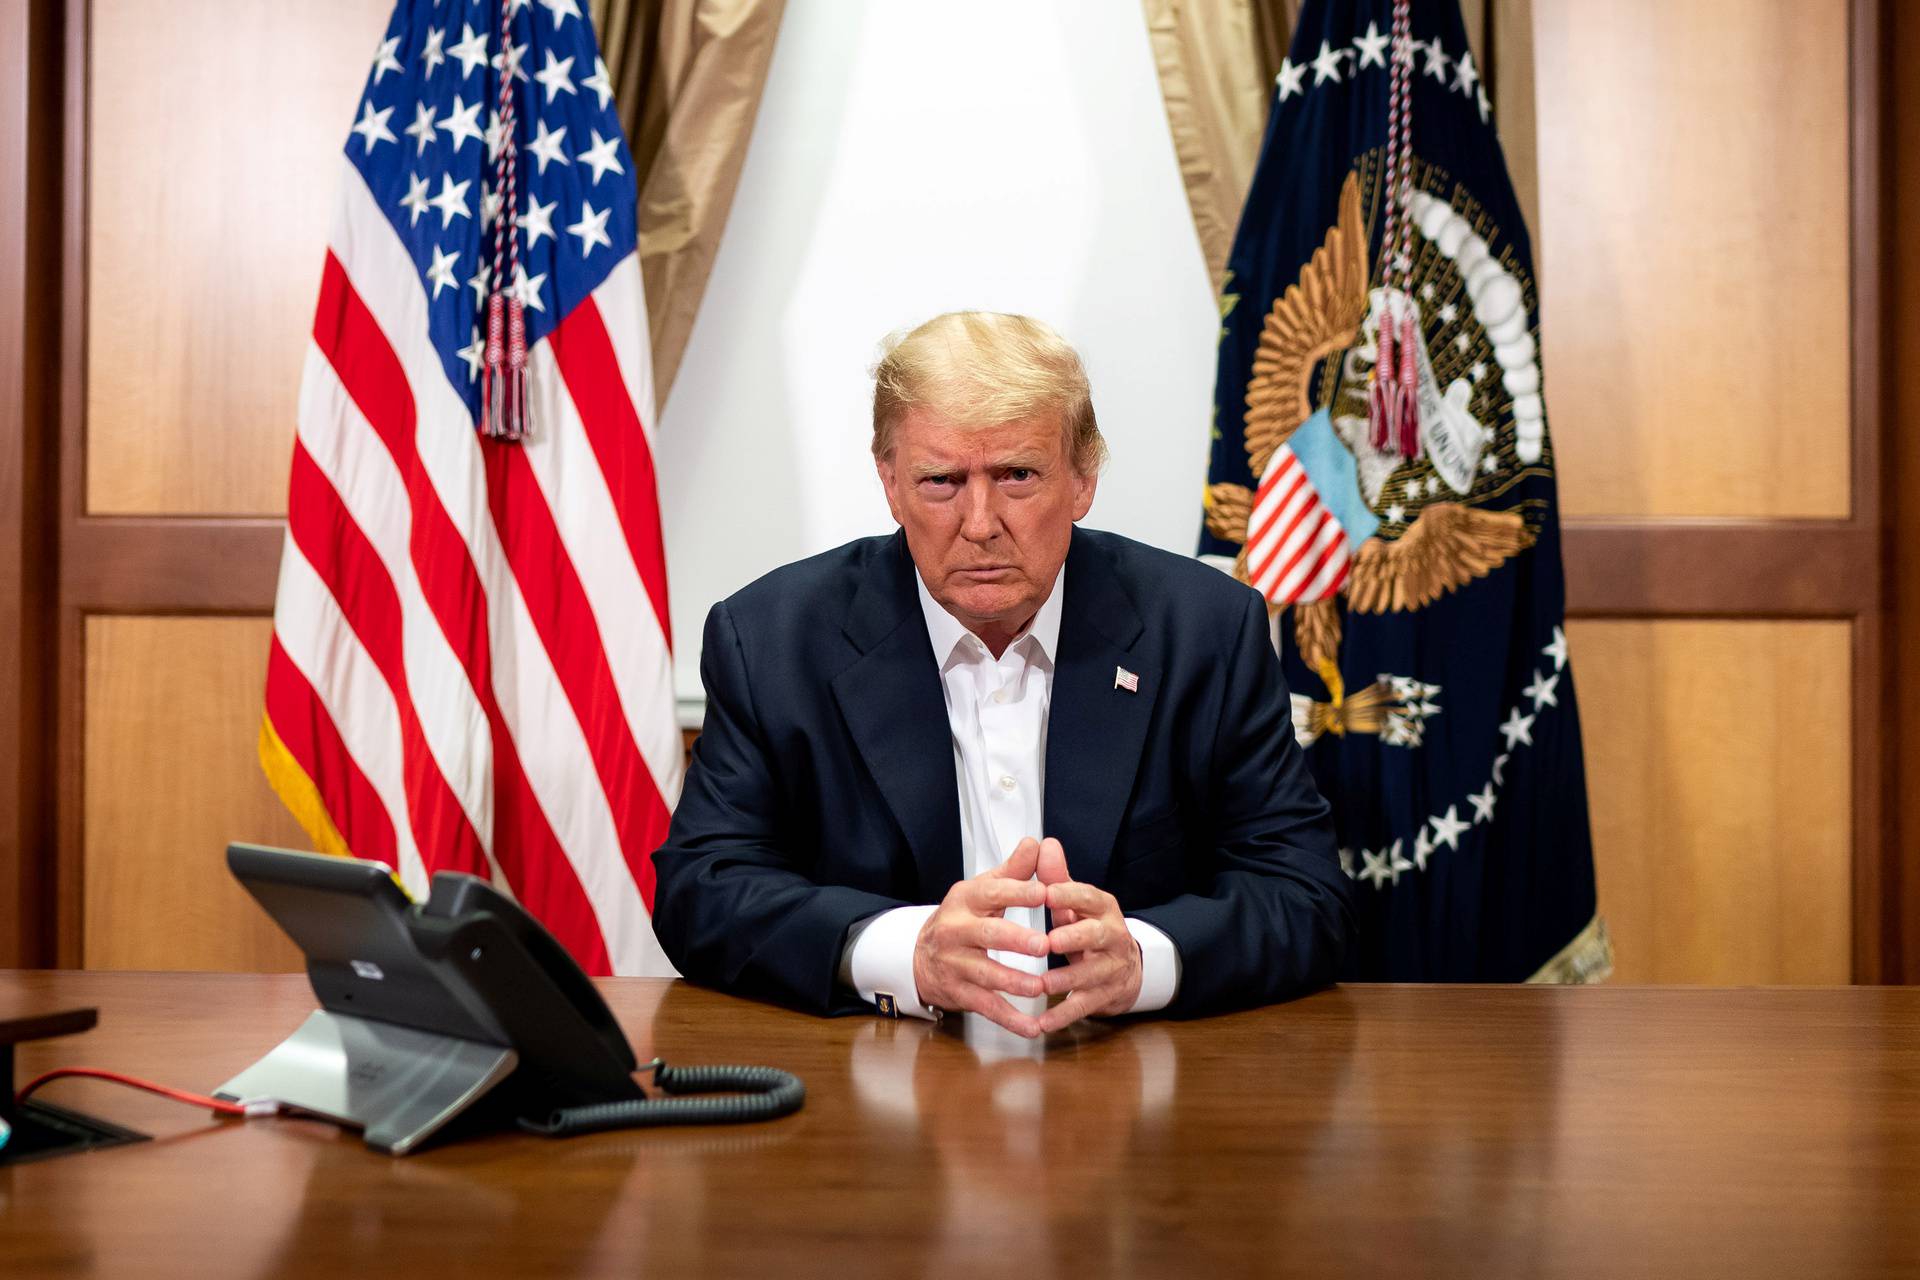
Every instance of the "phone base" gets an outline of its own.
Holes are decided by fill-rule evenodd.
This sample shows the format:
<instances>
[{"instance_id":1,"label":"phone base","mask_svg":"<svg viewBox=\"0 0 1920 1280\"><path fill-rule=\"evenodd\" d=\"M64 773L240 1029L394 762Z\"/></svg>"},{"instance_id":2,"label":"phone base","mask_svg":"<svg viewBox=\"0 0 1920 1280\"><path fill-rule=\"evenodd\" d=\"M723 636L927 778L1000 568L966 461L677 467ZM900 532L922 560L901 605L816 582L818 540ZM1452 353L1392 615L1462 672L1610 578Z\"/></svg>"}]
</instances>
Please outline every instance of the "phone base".
<instances>
[{"instance_id":1,"label":"phone base","mask_svg":"<svg viewBox=\"0 0 1920 1280\"><path fill-rule=\"evenodd\" d=\"M407 1154L506 1079L519 1064L515 1050L316 1009L300 1028L263 1058L219 1087L215 1096L236 1101L268 1100L362 1130L368 1146L395 1156Z\"/></svg>"},{"instance_id":2,"label":"phone base","mask_svg":"<svg viewBox=\"0 0 1920 1280\"><path fill-rule=\"evenodd\" d=\"M70 1109L34 1099L16 1103L14 1071L15 1049L18 1044L83 1032L97 1025L97 1011L92 1008L76 1008L9 1017L0 1015L0 1167L146 1140L148 1136Z\"/></svg>"}]
</instances>

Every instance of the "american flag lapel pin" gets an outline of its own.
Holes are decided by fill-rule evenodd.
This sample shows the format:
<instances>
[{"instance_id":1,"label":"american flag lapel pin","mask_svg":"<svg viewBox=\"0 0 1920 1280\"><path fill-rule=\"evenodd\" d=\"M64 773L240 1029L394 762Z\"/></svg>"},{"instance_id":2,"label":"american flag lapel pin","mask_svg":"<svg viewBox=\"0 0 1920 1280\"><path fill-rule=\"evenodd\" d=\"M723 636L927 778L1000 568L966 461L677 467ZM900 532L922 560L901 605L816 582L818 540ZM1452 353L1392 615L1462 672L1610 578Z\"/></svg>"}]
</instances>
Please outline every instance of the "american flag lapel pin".
<instances>
[{"instance_id":1,"label":"american flag lapel pin","mask_svg":"<svg viewBox=\"0 0 1920 1280\"><path fill-rule=\"evenodd\" d=\"M1139 676L1123 667L1116 667L1114 687L1118 689L1123 689L1131 693L1137 693L1139 688Z\"/></svg>"}]
</instances>

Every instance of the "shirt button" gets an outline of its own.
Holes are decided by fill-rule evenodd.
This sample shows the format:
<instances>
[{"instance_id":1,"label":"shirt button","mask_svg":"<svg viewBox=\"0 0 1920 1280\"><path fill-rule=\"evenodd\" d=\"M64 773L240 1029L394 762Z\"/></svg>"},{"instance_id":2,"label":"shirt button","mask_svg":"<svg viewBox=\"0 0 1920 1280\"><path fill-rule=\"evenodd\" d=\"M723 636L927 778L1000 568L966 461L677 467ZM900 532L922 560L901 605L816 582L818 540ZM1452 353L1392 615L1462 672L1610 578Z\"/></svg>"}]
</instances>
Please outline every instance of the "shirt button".
<instances>
[{"instance_id":1,"label":"shirt button","mask_svg":"<svg viewBox=\"0 0 1920 1280\"><path fill-rule=\"evenodd\" d=\"M992 699L996 704L1002 704L1006 702L1007 698L1007 694L1005 689L1000 689L993 694Z\"/></svg>"},{"instance_id":2,"label":"shirt button","mask_svg":"<svg viewBox=\"0 0 1920 1280\"><path fill-rule=\"evenodd\" d=\"M1016 780L1010 775L1003 775L999 780L999 785L1003 791L1011 792L1016 788Z\"/></svg>"}]
</instances>

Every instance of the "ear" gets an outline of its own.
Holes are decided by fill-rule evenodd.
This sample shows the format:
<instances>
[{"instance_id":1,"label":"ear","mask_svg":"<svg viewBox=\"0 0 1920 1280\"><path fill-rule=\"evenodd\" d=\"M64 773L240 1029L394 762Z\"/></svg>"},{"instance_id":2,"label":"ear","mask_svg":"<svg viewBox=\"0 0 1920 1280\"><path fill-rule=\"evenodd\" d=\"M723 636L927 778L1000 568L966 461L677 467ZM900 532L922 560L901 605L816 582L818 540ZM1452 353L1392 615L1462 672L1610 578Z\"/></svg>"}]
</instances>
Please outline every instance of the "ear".
<instances>
[{"instance_id":1,"label":"ear","mask_svg":"<svg viewBox=\"0 0 1920 1280\"><path fill-rule=\"evenodd\" d=\"M1075 489L1073 509L1073 519L1077 522L1087 515L1093 503L1098 480L1098 473L1084 475L1075 472L1073 478Z\"/></svg>"},{"instance_id":2,"label":"ear","mask_svg":"<svg viewBox=\"0 0 1920 1280\"><path fill-rule=\"evenodd\" d=\"M899 496L896 491L896 470L892 457L875 458L876 468L890 512L896 523L904 525L901 513Z\"/></svg>"}]
</instances>

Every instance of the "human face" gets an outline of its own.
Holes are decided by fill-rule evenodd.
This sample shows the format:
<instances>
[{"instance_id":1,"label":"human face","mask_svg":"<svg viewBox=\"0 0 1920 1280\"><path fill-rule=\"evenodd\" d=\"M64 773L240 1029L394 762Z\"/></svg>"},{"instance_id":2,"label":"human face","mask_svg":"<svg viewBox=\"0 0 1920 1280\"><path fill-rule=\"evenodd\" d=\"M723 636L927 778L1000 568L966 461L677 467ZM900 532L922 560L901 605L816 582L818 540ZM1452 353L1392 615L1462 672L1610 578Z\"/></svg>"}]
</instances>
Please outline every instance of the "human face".
<instances>
[{"instance_id":1,"label":"human face","mask_svg":"<svg viewBox=\"0 0 1920 1280\"><path fill-rule=\"evenodd\" d=\"M903 529L917 569L934 599L998 655L1027 626L1053 587L1068 550L1073 523L1086 515L1093 501L1097 477L1076 472L1067 455L1062 424L1054 417L1027 419L989 427L961 426L932 411L916 408L897 424L892 455L876 462L891 512Z\"/></svg>"}]
</instances>

